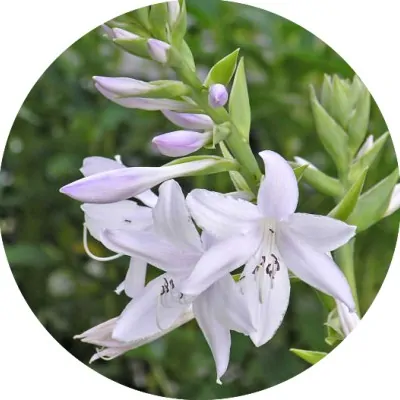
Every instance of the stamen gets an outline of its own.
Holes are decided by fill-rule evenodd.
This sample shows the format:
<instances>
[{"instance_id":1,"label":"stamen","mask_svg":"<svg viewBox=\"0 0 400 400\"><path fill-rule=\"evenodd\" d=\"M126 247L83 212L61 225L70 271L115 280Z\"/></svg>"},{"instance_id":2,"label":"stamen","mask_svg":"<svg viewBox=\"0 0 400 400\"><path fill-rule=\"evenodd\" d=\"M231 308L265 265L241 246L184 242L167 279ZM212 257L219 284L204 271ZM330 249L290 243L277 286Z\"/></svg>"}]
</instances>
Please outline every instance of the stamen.
<instances>
[{"instance_id":1,"label":"stamen","mask_svg":"<svg viewBox=\"0 0 400 400\"><path fill-rule=\"evenodd\" d=\"M91 258L96 261L102 262L106 262L115 260L125 255L121 253L119 253L115 254L115 255L108 257L99 257L93 254L90 250L88 246L87 236L87 232L88 230L86 224L83 224L83 244L86 254Z\"/></svg>"}]
</instances>

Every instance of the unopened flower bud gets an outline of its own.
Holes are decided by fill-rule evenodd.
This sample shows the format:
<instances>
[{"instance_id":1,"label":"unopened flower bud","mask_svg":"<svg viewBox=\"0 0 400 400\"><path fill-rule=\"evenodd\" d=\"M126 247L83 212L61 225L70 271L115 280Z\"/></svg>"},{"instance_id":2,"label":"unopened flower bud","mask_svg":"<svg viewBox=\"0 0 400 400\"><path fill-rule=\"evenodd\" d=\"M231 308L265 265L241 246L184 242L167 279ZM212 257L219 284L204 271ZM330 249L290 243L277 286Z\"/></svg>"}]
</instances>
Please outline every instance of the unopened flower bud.
<instances>
[{"instance_id":1,"label":"unopened flower bud","mask_svg":"<svg viewBox=\"0 0 400 400\"><path fill-rule=\"evenodd\" d=\"M156 61L163 64L166 64L168 60L168 52L171 46L169 44L159 40L155 39L149 39L147 42L150 56Z\"/></svg>"},{"instance_id":2,"label":"unopened flower bud","mask_svg":"<svg viewBox=\"0 0 400 400\"><path fill-rule=\"evenodd\" d=\"M167 133L157 136L152 141L161 154L171 157L181 157L192 153L200 149L209 142L212 136L210 132L202 133L191 131L182 131L184 130Z\"/></svg>"},{"instance_id":3,"label":"unopened flower bud","mask_svg":"<svg viewBox=\"0 0 400 400\"><path fill-rule=\"evenodd\" d=\"M119 28L114 28L112 29L115 40L116 39L138 39L141 37L137 35L123 29Z\"/></svg>"},{"instance_id":4,"label":"unopened flower bud","mask_svg":"<svg viewBox=\"0 0 400 400\"><path fill-rule=\"evenodd\" d=\"M130 78L122 77L111 77L93 76L94 83L99 86L105 90L117 96L137 96L145 93L152 89L152 85L147 82L142 81Z\"/></svg>"},{"instance_id":5,"label":"unopened flower bud","mask_svg":"<svg viewBox=\"0 0 400 400\"><path fill-rule=\"evenodd\" d=\"M222 107L227 103L229 96L228 92L225 86L221 84L215 84L210 87L209 92L209 103L211 107L215 108Z\"/></svg>"},{"instance_id":6,"label":"unopened flower bud","mask_svg":"<svg viewBox=\"0 0 400 400\"><path fill-rule=\"evenodd\" d=\"M169 23L171 27L174 25L179 16L180 12L180 6L179 1L171 1L167 3L169 20Z\"/></svg>"},{"instance_id":7,"label":"unopened flower bud","mask_svg":"<svg viewBox=\"0 0 400 400\"><path fill-rule=\"evenodd\" d=\"M179 113L168 110L161 111L166 118L174 124L182 128L190 130L194 129L205 130L210 130L213 128L214 124L212 120L209 116L202 114Z\"/></svg>"}]
</instances>

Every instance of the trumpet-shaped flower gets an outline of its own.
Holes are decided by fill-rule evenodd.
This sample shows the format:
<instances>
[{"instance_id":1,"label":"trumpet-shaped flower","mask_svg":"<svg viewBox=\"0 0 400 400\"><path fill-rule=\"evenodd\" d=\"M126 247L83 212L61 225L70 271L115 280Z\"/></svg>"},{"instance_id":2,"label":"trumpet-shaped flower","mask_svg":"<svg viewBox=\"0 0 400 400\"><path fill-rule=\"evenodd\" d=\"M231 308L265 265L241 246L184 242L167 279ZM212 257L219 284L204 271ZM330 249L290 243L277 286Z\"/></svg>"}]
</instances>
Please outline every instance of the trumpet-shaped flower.
<instances>
[{"instance_id":1,"label":"trumpet-shaped flower","mask_svg":"<svg viewBox=\"0 0 400 400\"><path fill-rule=\"evenodd\" d=\"M153 138L152 142L161 154L171 157L181 157L195 152L205 146L212 139L212 133L210 132L201 133L193 131L175 131L159 135Z\"/></svg>"},{"instance_id":2,"label":"trumpet-shaped flower","mask_svg":"<svg viewBox=\"0 0 400 400\"><path fill-rule=\"evenodd\" d=\"M131 167L127 168L122 166L115 169L91 175L71 183L61 188L60 192L82 202L89 203L97 203L102 204L115 202L137 196L151 188L167 180L201 171L218 164L218 160L209 159L205 159L178 164L160 167Z\"/></svg>"},{"instance_id":3,"label":"trumpet-shaped flower","mask_svg":"<svg viewBox=\"0 0 400 400\"><path fill-rule=\"evenodd\" d=\"M216 364L218 381L227 369L231 344L230 329L248 334L254 330L247 307L237 285L229 274L222 276L205 290L193 297L185 297L179 292L180 283L187 278L198 261L212 242L212 238L207 235L200 237L189 215L183 194L178 184L174 181L167 181L160 186L159 199L153 210L154 228L156 235L144 237L140 246L137 242L138 236L126 231L105 231L102 236L102 241L117 251L128 253L133 256L143 258L154 265L164 269L166 273L153 280L147 285L139 298L130 302L117 321L111 337L116 341L129 343L138 336L146 336L157 329L166 329L182 318L192 306L194 315L212 351Z\"/></svg>"},{"instance_id":4,"label":"trumpet-shaped flower","mask_svg":"<svg viewBox=\"0 0 400 400\"><path fill-rule=\"evenodd\" d=\"M181 290L185 295L194 296L204 291L219 279L240 266L245 265L240 282L252 316L253 324L258 330L250 336L254 343L259 347L272 337L281 323L287 308L290 294L289 269L299 278L319 290L330 295L344 303L350 310L354 310L354 303L349 285L342 271L326 253L344 245L355 234L355 227L325 216L295 213L298 201L298 189L296 177L290 165L279 155L271 151L264 151L260 153L265 165L266 175L260 186L257 205L205 190L195 190L190 193L187 201L192 216L201 228L222 240L207 251L196 265L191 275L182 285Z\"/></svg>"}]
</instances>

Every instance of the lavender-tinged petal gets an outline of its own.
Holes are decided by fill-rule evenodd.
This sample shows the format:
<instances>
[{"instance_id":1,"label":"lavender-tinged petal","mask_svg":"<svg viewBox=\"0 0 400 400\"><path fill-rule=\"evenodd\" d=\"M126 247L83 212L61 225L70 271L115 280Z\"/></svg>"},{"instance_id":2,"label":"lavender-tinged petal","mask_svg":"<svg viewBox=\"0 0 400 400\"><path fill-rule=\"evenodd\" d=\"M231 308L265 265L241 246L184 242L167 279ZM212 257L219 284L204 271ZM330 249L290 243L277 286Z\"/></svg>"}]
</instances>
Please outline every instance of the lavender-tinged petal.
<instances>
[{"instance_id":1,"label":"lavender-tinged petal","mask_svg":"<svg viewBox=\"0 0 400 400\"><path fill-rule=\"evenodd\" d=\"M141 94L145 93L152 89L152 85L147 82L125 77L115 77L93 76L93 81L99 86L105 90L117 96L137 96Z\"/></svg>"},{"instance_id":2,"label":"lavender-tinged petal","mask_svg":"<svg viewBox=\"0 0 400 400\"><path fill-rule=\"evenodd\" d=\"M203 114L199 114L179 113L168 110L163 110L162 112L166 118L174 124L182 128L190 130L194 129L195 130L212 130L214 125L212 119L208 116Z\"/></svg>"},{"instance_id":3,"label":"lavender-tinged petal","mask_svg":"<svg viewBox=\"0 0 400 400\"><path fill-rule=\"evenodd\" d=\"M169 44L159 40L155 39L149 39L147 42L149 53L152 58L156 61L160 63L165 64L168 62L168 53L171 46Z\"/></svg>"},{"instance_id":4,"label":"lavender-tinged petal","mask_svg":"<svg viewBox=\"0 0 400 400\"><path fill-rule=\"evenodd\" d=\"M210 87L209 92L209 103L211 107L215 108L222 107L227 103L229 96L228 92L224 85L220 84L215 84Z\"/></svg>"}]
</instances>

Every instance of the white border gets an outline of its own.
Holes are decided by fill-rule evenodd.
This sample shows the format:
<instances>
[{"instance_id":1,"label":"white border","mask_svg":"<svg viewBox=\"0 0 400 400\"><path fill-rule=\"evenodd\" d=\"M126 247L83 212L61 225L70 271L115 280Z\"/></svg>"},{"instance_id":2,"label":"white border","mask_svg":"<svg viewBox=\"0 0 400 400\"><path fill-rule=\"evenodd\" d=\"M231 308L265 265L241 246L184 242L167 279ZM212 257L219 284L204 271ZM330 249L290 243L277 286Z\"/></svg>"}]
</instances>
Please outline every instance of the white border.
<instances>
[{"instance_id":1,"label":"white border","mask_svg":"<svg viewBox=\"0 0 400 400\"><path fill-rule=\"evenodd\" d=\"M356 71L369 88L381 109L388 124L399 156L399 99L400 87L398 79L400 64L397 58L398 50L399 24L396 3L388 0L373 1L313 1L309 0L271 1L244 0L240 2L264 8L302 25L333 47ZM0 315L1 373L0 394L7 398L75 399L88 398L107 399L118 395L123 399L148 396L117 384L86 367L56 343L36 319L21 295L10 271L2 248L0 254ZM2 17L2 60L0 64L1 90L0 147L1 155L15 116L29 91L39 77L52 61L74 41L102 22L135 8L150 4L152 1L122 0L111 2L72 1L59 3L42 0L29 1L15 0L1 3L0 10ZM358 329L331 355L316 366L285 383L248 397L253 398L286 399L290 396L312 400L363 398L398 398L398 361L400 354L398 342L399 322L398 314L400 271L400 251L398 245L393 262L382 290Z\"/></svg>"}]
</instances>

